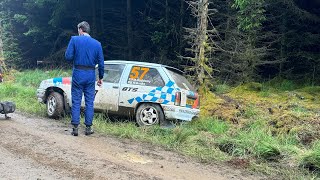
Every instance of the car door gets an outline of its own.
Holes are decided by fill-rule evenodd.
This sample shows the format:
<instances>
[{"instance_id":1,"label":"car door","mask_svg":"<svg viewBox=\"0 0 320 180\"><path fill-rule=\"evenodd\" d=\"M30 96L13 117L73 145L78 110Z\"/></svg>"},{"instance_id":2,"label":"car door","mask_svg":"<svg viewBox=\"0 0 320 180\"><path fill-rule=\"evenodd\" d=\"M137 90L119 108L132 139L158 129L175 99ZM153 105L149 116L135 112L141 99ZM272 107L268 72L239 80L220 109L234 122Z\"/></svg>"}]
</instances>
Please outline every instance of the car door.
<instances>
[{"instance_id":1,"label":"car door","mask_svg":"<svg viewBox=\"0 0 320 180\"><path fill-rule=\"evenodd\" d=\"M125 72L121 82L120 93L119 106L135 108L138 103L143 102L148 102L161 103L161 92L156 91L157 88L165 86L165 81L167 81L165 74L161 68L148 65L143 65L140 64L136 65L128 65L126 72ZM152 93L153 97L148 96Z\"/></svg>"},{"instance_id":2,"label":"car door","mask_svg":"<svg viewBox=\"0 0 320 180\"><path fill-rule=\"evenodd\" d=\"M100 87L96 85L95 107L95 109L106 111L118 111L119 99L120 85L120 81L125 65L123 64L105 64L104 75L103 81L103 85Z\"/></svg>"}]
</instances>

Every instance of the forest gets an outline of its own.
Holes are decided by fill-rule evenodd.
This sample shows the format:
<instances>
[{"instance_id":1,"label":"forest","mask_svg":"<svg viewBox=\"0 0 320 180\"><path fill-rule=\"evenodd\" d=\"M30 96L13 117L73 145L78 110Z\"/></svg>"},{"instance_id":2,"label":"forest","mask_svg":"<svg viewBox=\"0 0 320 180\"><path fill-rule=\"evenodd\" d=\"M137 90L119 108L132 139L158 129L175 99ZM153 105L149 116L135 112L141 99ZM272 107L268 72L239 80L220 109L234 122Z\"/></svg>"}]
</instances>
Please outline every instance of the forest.
<instances>
[{"instance_id":1,"label":"forest","mask_svg":"<svg viewBox=\"0 0 320 180\"><path fill-rule=\"evenodd\" d=\"M214 82L237 84L252 81L264 82L276 77L293 80L310 85L318 85L320 81L320 0L168 0L96 0L92 1L82 0L0 0L0 63L6 69L10 68L19 69L32 69L44 66L54 68L66 66L64 55L70 37L77 34L77 24L82 21L87 21L91 26L91 36L100 41L103 46L105 60L118 59L154 62L169 65L183 70L199 84Z\"/></svg>"}]
</instances>

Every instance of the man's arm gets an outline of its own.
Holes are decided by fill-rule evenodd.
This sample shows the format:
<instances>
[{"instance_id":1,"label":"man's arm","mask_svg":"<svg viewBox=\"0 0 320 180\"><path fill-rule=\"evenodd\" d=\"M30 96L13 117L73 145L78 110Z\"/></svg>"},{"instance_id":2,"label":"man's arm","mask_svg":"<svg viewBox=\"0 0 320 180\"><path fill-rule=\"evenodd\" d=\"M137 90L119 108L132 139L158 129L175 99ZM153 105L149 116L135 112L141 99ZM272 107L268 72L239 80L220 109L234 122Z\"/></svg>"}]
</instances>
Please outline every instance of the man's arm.
<instances>
[{"instance_id":1,"label":"man's arm","mask_svg":"<svg viewBox=\"0 0 320 180\"><path fill-rule=\"evenodd\" d=\"M71 39L68 45L65 55L66 60L71 61L74 59L75 50L74 45L74 41L72 36Z\"/></svg>"},{"instance_id":2,"label":"man's arm","mask_svg":"<svg viewBox=\"0 0 320 180\"><path fill-rule=\"evenodd\" d=\"M103 52L101 44L100 45L100 46L98 54L98 67L99 75L99 79L103 79L104 73L104 59Z\"/></svg>"}]
</instances>

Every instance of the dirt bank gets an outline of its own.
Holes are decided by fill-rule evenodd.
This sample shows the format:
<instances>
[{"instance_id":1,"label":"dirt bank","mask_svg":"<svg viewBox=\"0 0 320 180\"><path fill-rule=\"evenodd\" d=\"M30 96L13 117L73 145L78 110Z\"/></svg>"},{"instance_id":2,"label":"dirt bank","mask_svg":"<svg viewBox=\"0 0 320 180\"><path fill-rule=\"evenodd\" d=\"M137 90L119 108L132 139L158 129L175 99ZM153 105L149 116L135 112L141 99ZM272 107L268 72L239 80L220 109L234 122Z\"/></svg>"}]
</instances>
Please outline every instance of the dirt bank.
<instances>
[{"instance_id":1,"label":"dirt bank","mask_svg":"<svg viewBox=\"0 0 320 180\"><path fill-rule=\"evenodd\" d=\"M120 140L116 138L104 136L97 133L89 137L85 136L81 129L80 137L74 137L70 135L70 130L68 126L58 121L30 116L19 113L14 113L11 120L5 120L0 115L0 179L195 179L199 180L206 179L261 179L261 178L233 168L222 165L207 165L201 164L190 158L185 157L173 152L170 152L158 147L154 147L148 144L126 140Z\"/></svg>"}]
</instances>

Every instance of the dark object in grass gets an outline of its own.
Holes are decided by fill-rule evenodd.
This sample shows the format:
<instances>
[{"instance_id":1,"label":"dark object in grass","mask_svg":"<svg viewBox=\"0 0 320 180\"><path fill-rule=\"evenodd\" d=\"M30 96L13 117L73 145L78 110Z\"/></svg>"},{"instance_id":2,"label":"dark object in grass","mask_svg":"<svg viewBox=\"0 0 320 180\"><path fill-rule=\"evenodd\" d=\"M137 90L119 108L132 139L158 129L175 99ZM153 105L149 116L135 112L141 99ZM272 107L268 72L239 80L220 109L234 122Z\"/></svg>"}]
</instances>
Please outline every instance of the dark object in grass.
<instances>
[{"instance_id":1,"label":"dark object in grass","mask_svg":"<svg viewBox=\"0 0 320 180\"><path fill-rule=\"evenodd\" d=\"M4 114L6 119L10 119L9 115L8 117L7 114L12 113L15 111L16 107L15 103L11 102L10 102L4 101L6 102L0 102L0 114Z\"/></svg>"},{"instance_id":2,"label":"dark object in grass","mask_svg":"<svg viewBox=\"0 0 320 180\"><path fill-rule=\"evenodd\" d=\"M274 148L270 148L268 151L264 152L260 155L264 160L277 162L278 160L283 158L283 154L282 156L280 152L278 149Z\"/></svg>"},{"instance_id":3,"label":"dark object in grass","mask_svg":"<svg viewBox=\"0 0 320 180\"><path fill-rule=\"evenodd\" d=\"M319 166L318 168L316 164L312 163L308 163L302 166L307 169L311 172L319 172L320 174L320 170Z\"/></svg>"},{"instance_id":4,"label":"dark object in grass","mask_svg":"<svg viewBox=\"0 0 320 180\"><path fill-rule=\"evenodd\" d=\"M236 150L238 146L237 145L237 144L230 141L226 141L226 142L219 143L218 146L218 147L221 151L226 153L230 155L237 155L237 153L235 153Z\"/></svg>"},{"instance_id":5,"label":"dark object in grass","mask_svg":"<svg viewBox=\"0 0 320 180\"><path fill-rule=\"evenodd\" d=\"M313 172L320 173L320 166L319 159L311 155L306 157L302 160L304 161L299 165L302 167L309 170L311 172Z\"/></svg>"},{"instance_id":6,"label":"dark object in grass","mask_svg":"<svg viewBox=\"0 0 320 180\"><path fill-rule=\"evenodd\" d=\"M309 154L303 157L302 162L301 160L300 166L307 169L311 172L313 172L320 173L320 155L319 146L313 148L315 149Z\"/></svg>"},{"instance_id":7,"label":"dark object in grass","mask_svg":"<svg viewBox=\"0 0 320 180\"><path fill-rule=\"evenodd\" d=\"M306 146L310 145L311 144L316 140L316 137L319 137L317 133L318 132L314 132L305 130L298 133L298 138L299 142Z\"/></svg>"}]
</instances>

